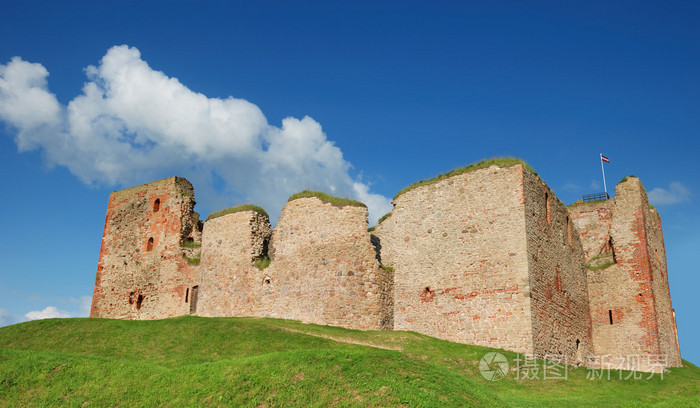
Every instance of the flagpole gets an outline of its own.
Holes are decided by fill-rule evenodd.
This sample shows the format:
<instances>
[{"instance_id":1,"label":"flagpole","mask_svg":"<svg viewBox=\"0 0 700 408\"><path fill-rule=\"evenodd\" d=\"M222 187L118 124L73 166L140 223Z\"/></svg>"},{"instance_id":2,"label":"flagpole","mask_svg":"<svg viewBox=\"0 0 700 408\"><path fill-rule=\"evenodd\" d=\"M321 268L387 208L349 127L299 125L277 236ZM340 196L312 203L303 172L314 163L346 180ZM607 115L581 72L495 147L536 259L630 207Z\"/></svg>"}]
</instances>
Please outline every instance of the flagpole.
<instances>
[{"instance_id":1,"label":"flagpole","mask_svg":"<svg viewBox=\"0 0 700 408\"><path fill-rule=\"evenodd\" d=\"M607 197L607 189L605 177L604 168L604 163L602 154L600 154L601 167L602 171L603 178L604 184L604 189Z\"/></svg>"}]
</instances>

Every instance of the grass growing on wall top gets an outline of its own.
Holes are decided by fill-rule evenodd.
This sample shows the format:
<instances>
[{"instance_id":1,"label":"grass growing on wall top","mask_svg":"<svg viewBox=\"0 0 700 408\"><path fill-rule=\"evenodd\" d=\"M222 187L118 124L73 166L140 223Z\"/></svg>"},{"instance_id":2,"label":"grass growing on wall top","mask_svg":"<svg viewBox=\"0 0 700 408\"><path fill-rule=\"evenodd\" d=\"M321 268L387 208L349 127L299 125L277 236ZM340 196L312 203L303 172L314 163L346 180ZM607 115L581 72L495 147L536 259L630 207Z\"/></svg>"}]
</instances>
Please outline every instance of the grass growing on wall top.
<instances>
[{"instance_id":1,"label":"grass growing on wall top","mask_svg":"<svg viewBox=\"0 0 700 408\"><path fill-rule=\"evenodd\" d=\"M587 201L575 202L568 205L566 206L570 208L571 208L583 205L594 205L606 202L610 200L590 200L592 201Z\"/></svg>"},{"instance_id":2,"label":"grass growing on wall top","mask_svg":"<svg viewBox=\"0 0 700 408\"><path fill-rule=\"evenodd\" d=\"M372 227L368 228L369 233L370 232L374 231L377 226L392 215L392 212L389 212L380 217L376 225Z\"/></svg>"},{"instance_id":3,"label":"grass growing on wall top","mask_svg":"<svg viewBox=\"0 0 700 408\"><path fill-rule=\"evenodd\" d=\"M249 204L244 204L238 206L222 210L211 214L207 217L205 221L209 221L209 220L229 214L246 211L254 211L269 217L266 211L261 207L255 205Z\"/></svg>"},{"instance_id":4,"label":"grass growing on wall top","mask_svg":"<svg viewBox=\"0 0 700 408\"><path fill-rule=\"evenodd\" d=\"M680 368L671 368L662 378L642 373L641 379L629 378L629 372L613 370L599 378L589 379L590 370L583 367L568 367L567 380L544 380L540 361L538 379L515 380L516 353L512 352L449 342L406 331L361 331L275 319L243 318L207 318L189 316L148 321L105 319L53 319L32 321L0 328L0 406L123 406L360 407L577 407L584 406L607 407L633 406L696 407L700 405L700 369L687 362ZM479 360L489 351L498 351L508 359L510 370L501 381L487 381L479 372Z\"/></svg>"},{"instance_id":5,"label":"grass growing on wall top","mask_svg":"<svg viewBox=\"0 0 700 408\"><path fill-rule=\"evenodd\" d=\"M388 218L392 215L392 212L389 212L380 217L377 223L377 225L382 223L382 222Z\"/></svg>"},{"instance_id":6,"label":"grass growing on wall top","mask_svg":"<svg viewBox=\"0 0 700 408\"><path fill-rule=\"evenodd\" d=\"M312 191L307 189L300 192L292 195L288 200L288 202L292 201L296 199L303 198L315 197L319 199L323 202L332 204L332 205L341 207L344 206L350 206L365 207L367 206L363 203L355 200L344 198L335 197L322 192Z\"/></svg>"},{"instance_id":7,"label":"grass growing on wall top","mask_svg":"<svg viewBox=\"0 0 700 408\"><path fill-rule=\"evenodd\" d=\"M618 184L622 183L626 181L630 178L637 178L637 177L633 175L631 175L627 176L623 177L623 178Z\"/></svg>"},{"instance_id":8,"label":"grass growing on wall top","mask_svg":"<svg viewBox=\"0 0 700 408\"><path fill-rule=\"evenodd\" d=\"M531 166L521 159L512 157L504 157L500 158L496 158L488 159L445 173L431 179L420 181L412 184L398 192L395 196L394 199L407 192L418 187L431 184L448 178L457 175L466 173L495 165L502 167L508 167L519 164L532 173L537 174L532 168Z\"/></svg>"}]
</instances>

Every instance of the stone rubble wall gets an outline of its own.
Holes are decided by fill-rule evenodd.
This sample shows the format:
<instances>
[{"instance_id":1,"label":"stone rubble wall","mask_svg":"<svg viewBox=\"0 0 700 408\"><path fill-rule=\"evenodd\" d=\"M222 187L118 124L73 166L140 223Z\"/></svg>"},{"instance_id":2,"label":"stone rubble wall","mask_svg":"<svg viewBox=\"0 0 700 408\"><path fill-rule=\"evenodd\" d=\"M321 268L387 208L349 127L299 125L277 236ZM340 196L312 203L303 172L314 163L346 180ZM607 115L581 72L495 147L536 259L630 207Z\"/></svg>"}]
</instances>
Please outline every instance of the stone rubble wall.
<instances>
[{"instance_id":1,"label":"stone rubble wall","mask_svg":"<svg viewBox=\"0 0 700 408\"><path fill-rule=\"evenodd\" d=\"M568 362L574 364L583 364L586 356L591 355L593 351L587 281L581 242L565 206L539 177L525 170L525 216L529 263L529 275L534 348L536 354L541 357L550 356L565 356Z\"/></svg>"},{"instance_id":2,"label":"stone rubble wall","mask_svg":"<svg viewBox=\"0 0 700 408\"><path fill-rule=\"evenodd\" d=\"M183 256L182 242L189 238L196 243L201 239L200 223L193 211L194 203L192 184L182 178L173 177L166 179L115 192L110 195L91 309L91 317L101 317L131 319L152 319L176 316L188 313L189 307L185 302L186 293L198 271L198 267L189 265Z\"/></svg>"},{"instance_id":3,"label":"stone rubble wall","mask_svg":"<svg viewBox=\"0 0 700 408\"><path fill-rule=\"evenodd\" d=\"M287 203L272 234L270 245L271 265L262 271L265 276L256 295L257 315L298 320L304 322L360 329L384 330L392 328L391 317L391 274L380 268L367 228L367 208L348 205L336 206L312 197L295 199Z\"/></svg>"},{"instance_id":4,"label":"stone rubble wall","mask_svg":"<svg viewBox=\"0 0 700 408\"><path fill-rule=\"evenodd\" d=\"M531 306L528 271L528 259L522 165L504 168L495 166L458 175L409 190L396 198L392 215L375 228L374 235L379 239L382 263L394 268L394 329L409 330L451 341L501 348L533 354Z\"/></svg>"},{"instance_id":5,"label":"stone rubble wall","mask_svg":"<svg viewBox=\"0 0 700 408\"><path fill-rule=\"evenodd\" d=\"M254 261L263 256L265 247L271 236L270 222L267 216L254 211L242 211L214 218L205 223L203 232L201 273L199 279L197 314L201 316L217 317L222 316L258 316L260 291L263 286L264 273L254 266Z\"/></svg>"},{"instance_id":6,"label":"stone rubble wall","mask_svg":"<svg viewBox=\"0 0 700 408\"><path fill-rule=\"evenodd\" d=\"M652 272L652 282L657 320L660 353L669 355L669 366L682 366L675 316L671 301L666 260L666 255L660 216L656 209L649 209L649 213L646 218L647 233Z\"/></svg>"}]
</instances>

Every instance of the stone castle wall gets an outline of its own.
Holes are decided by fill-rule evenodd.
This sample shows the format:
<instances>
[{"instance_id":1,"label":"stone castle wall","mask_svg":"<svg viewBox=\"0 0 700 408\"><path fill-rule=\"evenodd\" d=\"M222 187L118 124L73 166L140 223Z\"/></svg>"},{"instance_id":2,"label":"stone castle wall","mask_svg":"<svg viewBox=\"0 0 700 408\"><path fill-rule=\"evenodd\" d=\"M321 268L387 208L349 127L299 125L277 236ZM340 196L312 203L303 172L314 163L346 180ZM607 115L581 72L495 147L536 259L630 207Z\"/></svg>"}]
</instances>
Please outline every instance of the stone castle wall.
<instances>
[{"instance_id":1,"label":"stone castle wall","mask_svg":"<svg viewBox=\"0 0 700 408\"><path fill-rule=\"evenodd\" d=\"M270 246L271 264L263 271L266 276L259 295L259 308L256 315L300 320L304 322L339 326L361 329L392 329L391 276L389 272L379 267L376 251L371 242L368 231L366 207L348 205L338 206L323 202L319 198L309 197L292 200L286 204L273 232Z\"/></svg>"},{"instance_id":2,"label":"stone castle wall","mask_svg":"<svg viewBox=\"0 0 700 408\"><path fill-rule=\"evenodd\" d=\"M641 182L636 178L631 177L617 185L615 198L597 203L582 203L570 207L570 215L580 233L588 267L587 275L591 313L594 354L610 359L628 356L666 355L670 366L680 366L680 355L677 343L676 327L670 300L665 262L665 252L658 214L649 208L647 197Z\"/></svg>"},{"instance_id":3,"label":"stone castle wall","mask_svg":"<svg viewBox=\"0 0 700 408\"><path fill-rule=\"evenodd\" d=\"M202 241L202 256L201 271L198 281L199 288L198 315L214 317L223 316L259 316L260 298L264 284L264 273L254 266L255 261L264 256L271 234L270 222L267 216L255 211L242 211L215 218L205 222Z\"/></svg>"},{"instance_id":4,"label":"stone castle wall","mask_svg":"<svg viewBox=\"0 0 700 408\"><path fill-rule=\"evenodd\" d=\"M173 177L167 179L115 192L110 195L91 308L91 317L105 317L129 319L149 319L176 316L189 313L189 306L185 300L194 277L198 274L197 267L189 265L183 256L182 243L189 239L195 242L201 240L200 224L197 215L193 213L194 202L192 185L185 179Z\"/></svg>"},{"instance_id":5,"label":"stone castle wall","mask_svg":"<svg viewBox=\"0 0 700 408\"><path fill-rule=\"evenodd\" d=\"M591 326L588 293L583 251L579 237L565 206L539 177L525 170L524 175L525 213L526 234L529 266L529 277L534 351L539 356L566 356L569 363L583 363L586 356L592 354Z\"/></svg>"},{"instance_id":6,"label":"stone castle wall","mask_svg":"<svg viewBox=\"0 0 700 408\"><path fill-rule=\"evenodd\" d=\"M522 165L504 168L494 167L458 175L405 192L395 199L392 214L373 231L380 241L382 262L394 268L394 329L409 330L453 341L495 347L530 353L534 352L530 308L527 246L524 211Z\"/></svg>"},{"instance_id":7,"label":"stone castle wall","mask_svg":"<svg viewBox=\"0 0 700 408\"><path fill-rule=\"evenodd\" d=\"M389 272L380 268L367 229L367 208L352 206L335 206L313 197L292 200L284 208L275 230L271 231L268 217L255 211L246 211L222 216L206 222L204 229L202 247L202 271L199 279L200 295L198 314L205 316L250 316L288 318L306 322L364 329L391 329L391 277ZM271 256L270 266L262 270L253 265L255 261L266 256Z\"/></svg>"},{"instance_id":8,"label":"stone castle wall","mask_svg":"<svg viewBox=\"0 0 700 408\"><path fill-rule=\"evenodd\" d=\"M648 241L652 272L652 287L657 315L657 322L659 337L659 346L661 354L668 355L670 366L681 366L680 350L675 317L675 312L672 306L667 270L665 248L660 217L658 212L654 209L649 209L649 216L646 220Z\"/></svg>"},{"instance_id":9,"label":"stone castle wall","mask_svg":"<svg viewBox=\"0 0 700 408\"><path fill-rule=\"evenodd\" d=\"M424 183L397 196L390 216L368 233L367 210L363 205L333 204L314 196L289 200L273 231L267 215L251 210L230 213L201 223L195 213L192 186L187 180L174 177L116 192L110 196L90 316L130 319L155 319L194 313L203 316L249 316L285 318L320 324L372 330L410 330L448 340L546 356L566 356L569 363L582 363L586 356L668 355L668 365L680 365L679 347L669 288L661 223L657 212L649 207L642 184L634 177L617 186L615 199L565 207L541 179L521 164L504 167L491 166ZM255 261L270 257L269 267L260 270ZM188 258L202 258L199 266L188 263Z\"/></svg>"}]
</instances>

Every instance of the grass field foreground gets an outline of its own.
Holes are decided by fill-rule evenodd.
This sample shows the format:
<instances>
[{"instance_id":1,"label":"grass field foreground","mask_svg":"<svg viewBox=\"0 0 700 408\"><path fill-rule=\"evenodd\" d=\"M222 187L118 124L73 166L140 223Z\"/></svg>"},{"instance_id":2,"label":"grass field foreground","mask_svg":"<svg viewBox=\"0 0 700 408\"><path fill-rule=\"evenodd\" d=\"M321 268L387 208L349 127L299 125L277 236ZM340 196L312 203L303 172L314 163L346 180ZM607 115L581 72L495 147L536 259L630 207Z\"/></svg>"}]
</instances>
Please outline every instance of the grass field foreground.
<instances>
[{"instance_id":1,"label":"grass field foreground","mask_svg":"<svg viewBox=\"0 0 700 408\"><path fill-rule=\"evenodd\" d=\"M57 319L34 321L0 328L0 406L239 406L264 407L314 406L446 407L475 406L482 407L527 406L576 407L580 406L611 407L625 406L700 407L700 369L684 361L684 367L670 369L662 380L658 374L652 378L621 380L614 370L610 379L587 379L587 368L569 368L567 380L515 380L515 353L498 350L512 363L508 375L502 381L488 381L478 372L479 359L492 349L448 342L409 332L367 332L274 319L236 318L202 318L189 316L155 321L128 321L101 319Z\"/></svg>"}]
</instances>

